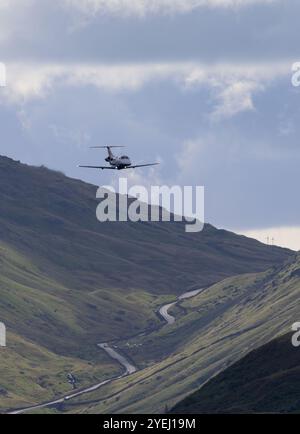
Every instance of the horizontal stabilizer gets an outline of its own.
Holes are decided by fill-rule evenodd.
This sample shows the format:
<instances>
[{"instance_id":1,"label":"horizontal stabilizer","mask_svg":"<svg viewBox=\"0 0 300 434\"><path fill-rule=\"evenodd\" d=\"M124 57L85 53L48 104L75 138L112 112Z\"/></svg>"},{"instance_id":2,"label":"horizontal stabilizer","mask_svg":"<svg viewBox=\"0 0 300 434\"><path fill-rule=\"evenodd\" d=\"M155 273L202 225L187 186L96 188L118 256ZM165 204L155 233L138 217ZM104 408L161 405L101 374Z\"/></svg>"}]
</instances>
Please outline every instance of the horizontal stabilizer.
<instances>
[{"instance_id":1,"label":"horizontal stabilizer","mask_svg":"<svg viewBox=\"0 0 300 434\"><path fill-rule=\"evenodd\" d=\"M103 149L118 148L124 148L124 146L93 146L89 148L94 149Z\"/></svg>"}]
</instances>

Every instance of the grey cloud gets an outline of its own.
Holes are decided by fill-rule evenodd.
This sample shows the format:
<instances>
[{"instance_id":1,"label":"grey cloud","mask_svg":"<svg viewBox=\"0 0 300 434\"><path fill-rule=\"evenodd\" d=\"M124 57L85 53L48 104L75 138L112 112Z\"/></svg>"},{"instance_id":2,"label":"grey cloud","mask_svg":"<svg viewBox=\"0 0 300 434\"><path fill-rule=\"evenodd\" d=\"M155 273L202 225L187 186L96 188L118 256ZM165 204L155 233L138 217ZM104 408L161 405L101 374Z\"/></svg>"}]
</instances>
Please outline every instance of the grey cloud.
<instances>
[{"instance_id":1,"label":"grey cloud","mask_svg":"<svg viewBox=\"0 0 300 434\"><path fill-rule=\"evenodd\" d=\"M45 0L42 2L34 0L32 6L23 9L23 14L19 12L16 21L10 16L9 25L14 31L0 45L4 60L21 60L37 59L41 61L63 61L132 62L193 60L210 61L234 60L245 61L285 58L298 59L298 42L297 33L300 5L297 0L286 1L282 0L269 4L259 4L234 10L226 8L201 8L185 14L151 15L143 18L131 16L124 17L99 14L92 19L84 21L81 15L64 8L56 1Z\"/></svg>"}]
</instances>

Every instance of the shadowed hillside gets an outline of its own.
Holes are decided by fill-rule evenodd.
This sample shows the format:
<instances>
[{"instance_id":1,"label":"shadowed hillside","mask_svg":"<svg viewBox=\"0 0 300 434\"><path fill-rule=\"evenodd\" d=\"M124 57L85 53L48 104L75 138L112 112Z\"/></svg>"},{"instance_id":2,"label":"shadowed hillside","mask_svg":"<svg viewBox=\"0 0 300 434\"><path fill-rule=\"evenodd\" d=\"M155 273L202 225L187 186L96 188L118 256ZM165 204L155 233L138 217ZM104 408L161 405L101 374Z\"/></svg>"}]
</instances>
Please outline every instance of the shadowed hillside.
<instances>
[{"instance_id":1,"label":"shadowed hillside","mask_svg":"<svg viewBox=\"0 0 300 434\"><path fill-rule=\"evenodd\" d=\"M300 349L292 346L290 333L276 339L252 352L242 359L211 380L197 392L184 400L173 409L172 413L274 413L299 413L300 409Z\"/></svg>"}]
</instances>

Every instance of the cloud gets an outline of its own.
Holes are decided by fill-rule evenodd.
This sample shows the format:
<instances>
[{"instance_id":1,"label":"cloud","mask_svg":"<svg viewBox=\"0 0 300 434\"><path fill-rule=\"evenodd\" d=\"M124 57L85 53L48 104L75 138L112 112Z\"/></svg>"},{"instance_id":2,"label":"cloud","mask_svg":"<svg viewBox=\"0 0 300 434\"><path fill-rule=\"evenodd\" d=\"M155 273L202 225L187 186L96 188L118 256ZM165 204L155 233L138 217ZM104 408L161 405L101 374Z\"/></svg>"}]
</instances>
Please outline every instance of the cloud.
<instances>
[{"instance_id":1,"label":"cloud","mask_svg":"<svg viewBox=\"0 0 300 434\"><path fill-rule=\"evenodd\" d=\"M253 94L264 89L273 79L284 76L289 69L286 64L230 65L209 65L183 62L179 63L119 64L115 65L93 64L13 64L9 64L7 74L8 80L5 94L9 102L25 102L31 99L43 98L55 88L66 86L84 87L91 86L110 92L135 92L147 85L154 82L162 82L170 80L181 90L187 92L192 92L202 87L209 89L214 106L211 115L212 120L234 116L241 112L254 109Z\"/></svg>"},{"instance_id":2,"label":"cloud","mask_svg":"<svg viewBox=\"0 0 300 434\"><path fill-rule=\"evenodd\" d=\"M19 23L20 16L23 16L24 12L28 7L32 6L34 0L23 0L21 5L19 0L0 0L0 25L1 29L0 36L0 43L5 43L10 37L12 38L16 30Z\"/></svg>"},{"instance_id":3,"label":"cloud","mask_svg":"<svg viewBox=\"0 0 300 434\"><path fill-rule=\"evenodd\" d=\"M220 100L220 104L217 106L212 115L213 119L217 120L223 117L231 117L241 112L249 110L254 110L254 106L252 96L253 93L259 90L263 90L264 87L253 81L237 81L221 91L219 96Z\"/></svg>"},{"instance_id":4,"label":"cloud","mask_svg":"<svg viewBox=\"0 0 300 434\"><path fill-rule=\"evenodd\" d=\"M196 168L198 159L201 154L203 147L207 145L201 138L196 140L188 140L184 142L182 149L176 156L176 161L180 171L181 176L185 176L187 173L191 173Z\"/></svg>"},{"instance_id":5,"label":"cloud","mask_svg":"<svg viewBox=\"0 0 300 434\"><path fill-rule=\"evenodd\" d=\"M264 243L271 245L275 245L292 249L292 250L299 251L300 249L300 226L293 226L289 227L287 226L285 227L267 227L263 229L257 229L241 231L240 230L236 231L239 234L244 235L251 238L254 238Z\"/></svg>"},{"instance_id":6,"label":"cloud","mask_svg":"<svg viewBox=\"0 0 300 434\"><path fill-rule=\"evenodd\" d=\"M300 8L298 0L290 0L288 7L285 0L157 0L21 0L11 0L2 3L0 16L0 44L1 60L57 62L81 62L124 63L201 61L202 62L247 61L251 62L288 58L296 62L298 54L296 31Z\"/></svg>"},{"instance_id":7,"label":"cloud","mask_svg":"<svg viewBox=\"0 0 300 434\"><path fill-rule=\"evenodd\" d=\"M29 65L11 64L7 66L7 86L4 93L9 100L15 102L23 102L32 99L45 97L48 91L53 88L55 80L64 76L67 69L59 65L53 65L33 64Z\"/></svg>"},{"instance_id":8,"label":"cloud","mask_svg":"<svg viewBox=\"0 0 300 434\"><path fill-rule=\"evenodd\" d=\"M65 3L68 7L75 8L82 12L93 15L100 13L108 13L125 16L132 15L143 17L149 14L165 14L184 13L192 11L195 9L204 7L215 8L236 8L243 7L255 4L269 4L278 0L183 0L185 1L179 0L65 0Z\"/></svg>"},{"instance_id":9,"label":"cloud","mask_svg":"<svg viewBox=\"0 0 300 434\"><path fill-rule=\"evenodd\" d=\"M119 92L123 90L134 91L138 90L146 83L154 79L162 79L167 77L172 74L173 68L168 65L152 65L149 67L146 65L126 65L122 64L118 65L68 64L45 64L41 63L23 64L12 63L8 65L7 72L8 81L6 92L8 98L12 101L16 102L20 101L23 102L32 99L45 97L54 87L69 86L73 86L82 87L90 85L100 89L104 89L114 92Z\"/></svg>"},{"instance_id":10,"label":"cloud","mask_svg":"<svg viewBox=\"0 0 300 434\"><path fill-rule=\"evenodd\" d=\"M0 10L4 11L10 8L14 8L19 2L18 0L0 0ZM25 2L30 3L28 2L32 0L25 0Z\"/></svg>"},{"instance_id":11,"label":"cloud","mask_svg":"<svg viewBox=\"0 0 300 434\"><path fill-rule=\"evenodd\" d=\"M255 93L263 91L265 87L271 84L274 80L287 75L288 69L288 64L282 63L256 64L221 64L203 68L199 67L194 68L186 78L185 82L188 88L193 88L196 86L203 86L208 85L212 90L212 94L216 102L215 108L210 116L211 120L217 121L223 118L228 118L245 111L251 111L255 109L253 99Z\"/></svg>"}]
</instances>

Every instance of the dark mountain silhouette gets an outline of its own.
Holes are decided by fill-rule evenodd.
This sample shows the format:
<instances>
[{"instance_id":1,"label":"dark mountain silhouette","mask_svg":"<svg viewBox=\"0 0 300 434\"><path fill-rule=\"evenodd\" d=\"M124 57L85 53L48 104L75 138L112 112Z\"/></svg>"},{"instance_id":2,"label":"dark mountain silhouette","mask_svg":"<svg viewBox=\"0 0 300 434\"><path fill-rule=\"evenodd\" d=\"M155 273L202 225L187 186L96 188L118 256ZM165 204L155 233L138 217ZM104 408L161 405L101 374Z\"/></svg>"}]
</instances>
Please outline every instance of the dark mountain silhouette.
<instances>
[{"instance_id":1,"label":"dark mountain silhouette","mask_svg":"<svg viewBox=\"0 0 300 434\"><path fill-rule=\"evenodd\" d=\"M193 414L202 413L299 413L300 407L300 348L293 347L291 341L291 334L289 333L274 340L252 352L211 380L197 392L180 403L173 409L172 413L189 413Z\"/></svg>"}]
</instances>

